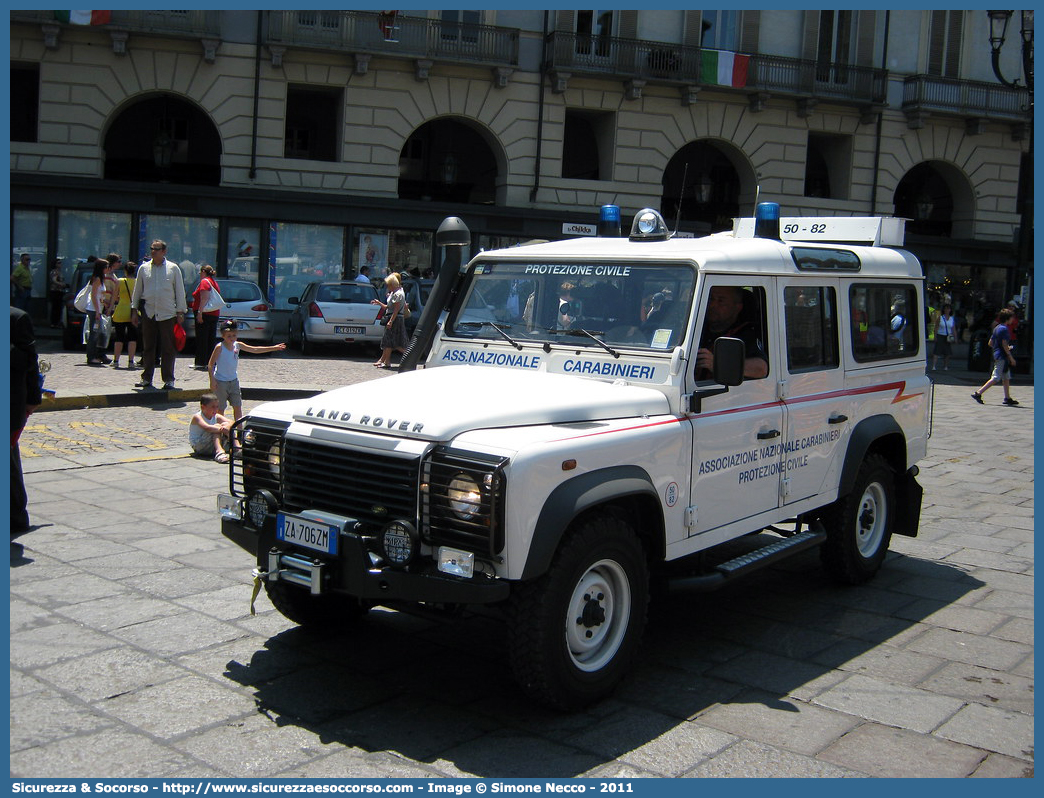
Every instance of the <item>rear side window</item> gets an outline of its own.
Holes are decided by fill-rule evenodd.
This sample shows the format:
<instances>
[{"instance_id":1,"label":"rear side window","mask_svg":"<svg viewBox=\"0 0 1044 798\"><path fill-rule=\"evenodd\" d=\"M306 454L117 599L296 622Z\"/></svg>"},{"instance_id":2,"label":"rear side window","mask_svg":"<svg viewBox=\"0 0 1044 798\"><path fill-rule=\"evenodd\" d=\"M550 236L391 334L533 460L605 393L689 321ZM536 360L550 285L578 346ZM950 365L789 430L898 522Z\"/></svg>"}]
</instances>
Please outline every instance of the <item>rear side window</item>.
<instances>
[{"instance_id":1,"label":"rear side window","mask_svg":"<svg viewBox=\"0 0 1044 798\"><path fill-rule=\"evenodd\" d=\"M792 373L836 368L839 364L836 293L832 287L812 286L789 286L784 288L784 299L788 369Z\"/></svg>"},{"instance_id":2,"label":"rear side window","mask_svg":"<svg viewBox=\"0 0 1044 798\"><path fill-rule=\"evenodd\" d=\"M909 357L918 354L921 337L920 332L918 294L915 286L896 284L854 284L849 293L852 350L856 361L865 362Z\"/></svg>"}]
</instances>

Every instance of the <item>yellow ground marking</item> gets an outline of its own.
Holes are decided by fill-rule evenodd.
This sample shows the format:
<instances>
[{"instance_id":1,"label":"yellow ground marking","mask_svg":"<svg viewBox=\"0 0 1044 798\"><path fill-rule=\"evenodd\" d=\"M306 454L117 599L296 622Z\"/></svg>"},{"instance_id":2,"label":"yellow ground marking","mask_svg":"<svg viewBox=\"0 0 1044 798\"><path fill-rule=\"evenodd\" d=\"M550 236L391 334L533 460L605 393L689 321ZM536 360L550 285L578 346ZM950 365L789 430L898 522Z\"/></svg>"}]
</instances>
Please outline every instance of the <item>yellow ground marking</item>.
<instances>
[{"instance_id":1,"label":"yellow ground marking","mask_svg":"<svg viewBox=\"0 0 1044 798\"><path fill-rule=\"evenodd\" d=\"M24 429L23 436L26 432L47 435L61 441L66 441L77 448L71 449L64 449L33 441L20 441L20 443L49 451L59 452L65 454L72 454L85 448L91 451L104 451L104 447L96 445L88 441L84 441L58 433L44 424L27 425Z\"/></svg>"},{"instance_id":2,"label":"yellow ground marking","mask_svg":"<svg viewBox=\"0 0 1044 798\"><path fill-rule=\"evenodd\" d=\"M87 430L87 427L103 428L112 433L118 433L122 436L127 436L140 438L147 442L143 445L148 449L162 449L168 447L165 443L145 434L120 428L113 428L108 424L100 422L83 422L75 421L70 423L70 427L79 431L86 436L113 443L121 443L126 442L120 437L115 437L111 435L99 435Z\"/></svg>"},{"instance_id":3,"label":"yellow ground marking","mask_svg":"<svg viewBox=\"0 0 1044 798\"><path fill-rule=\"evenodd\" d=\"M189 426L193 414L178 413L172 412L167 414L167 418L173 422L187 426Z\"/></svg>"}]
</instances>

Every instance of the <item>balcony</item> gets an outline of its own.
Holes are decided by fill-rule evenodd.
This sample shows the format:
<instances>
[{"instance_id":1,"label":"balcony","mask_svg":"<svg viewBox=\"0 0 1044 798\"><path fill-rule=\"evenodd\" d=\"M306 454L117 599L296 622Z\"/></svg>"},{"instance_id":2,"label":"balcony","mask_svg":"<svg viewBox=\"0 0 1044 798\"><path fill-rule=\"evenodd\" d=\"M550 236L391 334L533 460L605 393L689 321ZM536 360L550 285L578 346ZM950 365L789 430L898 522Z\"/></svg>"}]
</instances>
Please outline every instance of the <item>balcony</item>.
<instances>
[{"instance_id":1,"label":"balcony","mask_svg":"<svg viewBox=\"0 0 1044 798\"><path fill-rule=\"evenodd\" d=\"M515 29L373 12L327 11L268 11L268 29L266 41L276 64L286 47L346 51L356 55L356 72L365 73L370 57L375 55L411 59L418 63L418 79L426 77L428 68L436 61L482 65L500 69L504 80L519 63L519 31Z\"/></svg>"},{"instance_id":2,"label":"balcony","mask_svg":"<svg viewBox=\"0 0 1044 798\"><path fill-rule=\"evenodd\" d=\"M769 96L791 97L799 101L799 109L807 112L820 100L862 107L883 106L885 102L887 71L879 69L761 54L749 55L745 77L732 84L723 84L705 66L721 57L721 51L661 42L581 35L557 30L548 35L548 64L554 91L564 91L569 78L575 75L591 75L623 80L629 97L637 100L646 82L680 86L683 103L692 102L700 88L709 86L747 94L753 110L760 110Z\"/></svg>"},{"instance_id":3,"label":"balcony","mask_svg":"<svg viewBox=\"0 0 1044 798\"><path fill-rule=\"evenodd\" d=\"M902 109L907 117L908 126L913 129L923 127L925 117L930 114L965 118L969 133L982 132L982 126L986 121L1012 124L1013 139L1018 140L1025 136L1030 122L1030 101L1028 88L1012 89L998 83L980 82L924 75L916 75L905 78Z\"/></svg>"},{"instance_id":4,"label":"balcony","mask_svg":"<svg viewBox=\"0 0 1044 798\"><path fill-rule=\"evenodd\" d=\"M38 24L42 25L45 47L56 50L62 29L103 30L110 34L114 52L119 55L125 54L129 33L185 38L198 38L202 43L206 60L213 63L220 40L220 11L200 10L176 11L152 10L111 10L111 21L107 24L93 28L61 23L56 20L53 11L11 10L9 20L13 23Z\"/></svg>"}]
</instances>

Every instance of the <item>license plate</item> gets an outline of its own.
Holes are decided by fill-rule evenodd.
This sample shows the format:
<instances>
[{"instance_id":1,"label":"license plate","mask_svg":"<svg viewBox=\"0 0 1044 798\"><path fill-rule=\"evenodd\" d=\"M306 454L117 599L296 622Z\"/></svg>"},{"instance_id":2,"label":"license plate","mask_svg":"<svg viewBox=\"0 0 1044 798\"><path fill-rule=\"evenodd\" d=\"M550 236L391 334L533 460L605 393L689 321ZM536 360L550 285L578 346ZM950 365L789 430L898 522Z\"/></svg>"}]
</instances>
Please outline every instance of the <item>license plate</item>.
<instances>
[{"instance_id":1,"label":"license plate","mask_svg":"<svg viewBox=\"0 0 1044 798\"><path fill-rule=\"evenodd\" d=\"M249 329L249 323L240 321L241 322L237 322L237 329L240 330L245 330Z\"/></svg>"},{"instance_id":2,"label":"license plate","mask_svg":"<svg viewBox=\"0 0 1044 798\"><path fill-rule=\"evenodd\" d=\"M338 540L340 529L338 525L297 516L277 513L277 521L276 536L279 540L299 546L335 556L338 552Z\"/></svg>"},{"instance_id":3,"label":"license plate","mask_svg":"<svg viewBox=\"0 0 1044 798\"><path fill-rule=\"evenodd\" d=\"M335 326L335 334L348 335L360 335L365 333L365 328L360 326Z\"/></svg>"}]
</instances>

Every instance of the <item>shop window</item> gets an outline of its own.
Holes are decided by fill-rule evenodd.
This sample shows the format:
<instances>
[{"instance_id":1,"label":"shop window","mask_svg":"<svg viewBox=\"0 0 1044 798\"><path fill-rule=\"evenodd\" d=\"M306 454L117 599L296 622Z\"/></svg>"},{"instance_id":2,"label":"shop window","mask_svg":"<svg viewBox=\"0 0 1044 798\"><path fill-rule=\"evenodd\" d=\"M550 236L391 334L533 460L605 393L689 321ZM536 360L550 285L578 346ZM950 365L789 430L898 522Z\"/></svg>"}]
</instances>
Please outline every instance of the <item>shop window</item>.
<instances>
[{"instance_id":1,"label":"shop window","mask_svg":"<svg viewBox=\"0 0 1044 798\"><path fill-rule=\"evenodd\" d=\"M825 134L810 132L808 136L806 154L804 196L831 199L847 199L849 192L852 148L850 136Z\"/></svg>"},{"instance_id":2,"label":"shop window","mask_svg":"<svg viewBox=\"0 0 1044 798\"><path fill-rule=\"evenodd\" d=\"M10 133L12 142L38 142L38 126L39 88L40 77L38 64L16 64L11 65L10 104Z\"/></svg>"},{"instance_id":3,"label":"shop window","mask_svg":"<svg viewBox=\"0 0 1044 798\"><path fill-rule=\"evenodd\" d=\"M594 180L611 180L612 171L611 166L614 114L583 111L576 109L566 109L562 163L562 177L569 179Z\"/></svg>"},{"instance_id":4,"label":"shop window","mask_svg":"<svg viewBox=\"0 0 1044 798\"><path fill-rule=\"evenodd\" d=\"M788 369L792 373L838 368L839 360L836 320L837 316L835 291L832 287L789 286L784 289L784 299Z\"/></svg>"},{"instance_id":5,"label":"shop window","mask_svg":"<svg viewBox=\"0 0 1044 798\"><path fill-rule=\"evenodd\" d=\"M63 258L67 278L70 277L77 262L85 261L91 254L100 257L113 252L123 255L125 259L137 257L137 252L127 250L132 241L131 214L125 213L61 210L58 214L58 232L57 255Z\"/></svg>"},{"instance_id":6,"label":"shop window","mask_svg":"<svg viewBox=\"0 0 1044 798\"><path fill-rule=\"evenodd\" d=\"M139 260L150 256L148 248L153 240L160 239L167 243L167 259L180 267L187 297L199 284L200 269L205 263L214 266L217 262L219 220L214 218L179 216L155 214L143 214L140 219Z\"/></svg>"},{"instance_id":7,"label":"shop window","mask_svg":"<svg viewBox=\"0 0 1044 798\"><path fill-rule=\"evenodd\" d=\"M342 103L342 91L337 89L296 86L290 85L287 90L284 154L286 158L332 161L338 161L339 122Z\"/></svg>"},{"instance_id":8,"label":"shop window","mask_svg":"<svg viewBox=\"0 0 1044 798\"><path fill-rule=\"evenodd\" d=\"M342 263L345 230L342 226L275 222L270 225L270 251L274 256L269 258L267 284L263 287L269 300L276 309L291 309L288 299L292 297L300 297L310 282L340 280L343 275Z\"/></svg>"},{"instance_id":9,"label":"shop window","mask_svg":"<svg viewBox=\"0 0 1044 798\"><path fill-rule=\"evenodd\" d=\"M22 209L14 209L12 213L12 264L17 263L23 253L27 253L31 256L29 266L32 277L32 285L31 296L38 297L46 296L47 287L46 283L50 265L46 249L48 222L48 215L46 211ZM67 277L71 274L73 266L66 262L63 276Z\"/></svg>"},{"instance_id":10,"label":"shop window","mask_svg":"<svg viewBox=\"0 0 1044 798\"><path fill-rule=\"evenodd\" d=\"M371 279L378 284L391 270L407 278L426 278L434 276L432 258L432 233L407 230L368 228L360 228L355 231L352 278L358 275L362 266L369 266Z\"/></svg>"},{"instance_id":11,"label":"shop window","mask_svg":"<svg viewBox=\"0 0 1044 798\"><path fill-rule=\"evenodd\" d=\"M918 293L916 287L903 285L858 284L851 287L849 296L853 354L857 362L866 362L914 356L918 353L921 338Z\"/></svg>"}]
</instances>

